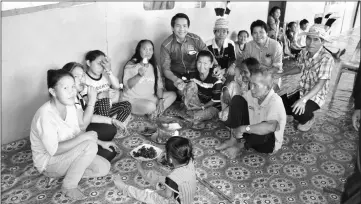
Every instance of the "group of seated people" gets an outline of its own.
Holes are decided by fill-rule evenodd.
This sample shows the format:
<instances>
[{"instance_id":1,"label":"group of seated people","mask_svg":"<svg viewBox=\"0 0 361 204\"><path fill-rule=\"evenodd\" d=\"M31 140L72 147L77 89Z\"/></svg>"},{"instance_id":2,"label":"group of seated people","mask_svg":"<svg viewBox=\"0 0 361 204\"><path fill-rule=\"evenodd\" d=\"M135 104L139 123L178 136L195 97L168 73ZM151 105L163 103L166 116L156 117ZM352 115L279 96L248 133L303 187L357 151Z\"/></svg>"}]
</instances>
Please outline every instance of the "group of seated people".
<instances>
[{"instance_id":1,"label":"group of seated people","mask_svg":"<svg viewBox=\"0 0 361 204\"><path fill-rule=\"evenodd\" d=\"M292 57L297 59L301 49L305 47L305 35L299 35L302 33L308 31L308 26L309 22L306 18L300 21L301 22L295 21L288 22L285 26L287 30L283 30L282 22L280 21L281 13L281 8L275 5L270 11L268 17L267 22L268 30L268 36L273 39L277 40L282 46L284 55ZM336 12L332 12L323 16L323 14L316 14L314 18L314 24L322 25L322 21L325 21L324 27L327 34L330 35L331 31L331 27L334 23L339 17ZM326 48L326 50L330 52L334 59L339 59L347 51L344 49L340 49L335 53Z\"/></svg>"},{"instance_id":2,"label":"group of seated people","mask_svg":"<svg viewBox=\"0 0 361 204\"><path fill-rule=\"evenodd\" d=\"M121 71L124 75L119 79L113 74L110 59L102 52L98 50L89 51L85 57L85 65L74 62L67 63L61 70L48 70L47 79L50 100L39 108L32 121L30 138L34 164L38 171L50 177L65 176L62 188L66 195L74 199L82 199L86 196L77 188L81 178L103 176L109 173L111 160L115 157L117 145L112 141L118 129L125 130L131 114L147 115L152 118L159 116L178 98L184 105L188 119L195 123L218 118L231 130L231 138L215 148L219 150L225 150L230 158L235 158L242 148L252 148L261 153L274 153L281 148L286 121L293 118L298 121L298 130L307 132L314 122L314 111L320 108L325 102L334 61L331 55L322 45L328 37L323 26L314 25L305 33L305 48L300 51L297 66L286 70L282 68L282 47L277 41L267 36L268 25L260 20L253 21L249 30L254 40L247 42L250 33L242 29L238 35L238 42L234 43L227 38L229 32L227 19L221 18L217 19L213 30L215 37L205 44L198 35L188 32L190 20L186 14L178 13L171 20L172 33L161 45L160 68L154 55L154 46L151 40L142 40L136 45L135 53ZM173 170L174 178L166 177L166 185L174 191L167 188L160 195L182 200L194 196L195 177L191 144L187 139L179 137L168 141L166 147L167 158L179 171ZM300 87L294 92L279 97L274 88L282 76L301 73ZM158 197L150 197L124 185L118 178L116 185L130 195L146 202L161 203L166 202ZM183 187L183 191L176 191L174 186ZM182 178L185 172L190 172L189 176ZM187 185L181 182L185 179L189 180ZM158 202L146 200L155 198ZM124 83L123 92L119 90ZM240 143L236 138L243 138Z\"/></svg>"}]
</instances>

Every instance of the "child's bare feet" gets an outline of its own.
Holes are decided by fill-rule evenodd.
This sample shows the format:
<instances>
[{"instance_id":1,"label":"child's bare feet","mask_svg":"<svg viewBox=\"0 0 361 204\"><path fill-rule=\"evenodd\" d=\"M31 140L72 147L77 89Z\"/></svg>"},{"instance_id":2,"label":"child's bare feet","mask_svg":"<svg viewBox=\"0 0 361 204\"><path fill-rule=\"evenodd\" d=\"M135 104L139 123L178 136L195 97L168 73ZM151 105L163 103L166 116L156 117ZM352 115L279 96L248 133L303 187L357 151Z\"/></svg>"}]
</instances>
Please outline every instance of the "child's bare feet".
<instances>
[{"instance_id":1,"label":"child's bare feet","mask_svg":"<svg viewBox=\"0 0 361 204\"><path fill-rule=\"evenodd\" d=\"M126 187L127 186L122 180L120 176L121 175L116 175L114 179L114 183L119 190L123 191Z\"/></svg>"},{"instance_id":2,"label":"child's bare feet","mask_svg":"<svg viewBox=\"0 0 361 204\"><path fill-rule=\"evenodd\" d=\"M240 151L242 149L236 146L232 146L232 147L227 148L224 152L225 155L231 159L235 159Z\"/></svg>"},{"instance_id":3,"label":"child's bare feet","mask_svg":"<svg viewBox=\"0 0 361 204\"><path fill-rule=\"evenodd\" d=\"M231 135L231 138L223 143L219 145L218 145L214 148L217 150L222 150L233 146L237 144L237 140L233 137Z\"/></svg>"},{"instance_id":4,"label":"child's bare feet","mask_svg":"<svg viewBox=\"0 0 361 204\"><path fill-rule=\"evenodd\" d=\"M78 188L75 188L71 189L62 189L63 193L68 197L69 197L74 200L82 200L86 198L86 197Z\"/></svg>"}]
</instances>

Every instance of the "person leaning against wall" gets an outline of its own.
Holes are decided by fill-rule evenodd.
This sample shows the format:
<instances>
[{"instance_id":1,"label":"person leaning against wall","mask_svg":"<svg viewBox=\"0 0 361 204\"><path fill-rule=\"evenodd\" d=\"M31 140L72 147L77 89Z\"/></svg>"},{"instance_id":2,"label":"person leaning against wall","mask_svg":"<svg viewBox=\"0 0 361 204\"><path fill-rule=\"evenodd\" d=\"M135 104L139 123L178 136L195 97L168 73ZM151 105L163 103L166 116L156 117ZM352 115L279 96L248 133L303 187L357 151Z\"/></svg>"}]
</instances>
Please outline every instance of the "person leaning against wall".
<instances>
[{"instance_id":1,"label":"person leaning against wall","mask_svg":"<svg viewBox=\"0 0 361 204\"><path fill-rule=\"evenodd\" d=\"M63 180L62 189L65 195L77 200L84 199L86 196L78 189L78 184L81 178L99 177L107 175L111 166L108 160L98 155L98 145L105 149L111 150L110 147L116 147L115 143L111 142L104 142L98 139L98 134L94 131L90 131L84 132L84 128L80 124L84 124L83 117L76 109L75 100L77 91L75 87L75 82L73 76L67 71L61 69L59 70L48 70L47 77L48 90L50 95L50 99L38 109L33 118L31 125L30 137L32 154L34 165L39 172L49 177L60 177L65 176Z\"/></svg>"},{"instance_id":2,"label":"person leaning against wall","mask_svg":"<svg viewBox=\"0 0 361 204\"><path fill-rule=\"evenodd\" d=\"M171 20L171 25L173 33L167 38L163 42L161 46L160 55L160 62L165 78L165 87L167 91L175 91L178 95L178 100L180 100L181 93L177 90L183 90L186 84L190 79L195 77L198 73L196 66L196 57L198 52L202 50L208 50L206 45L203 41L198 35L188 32L190 24L189 18L186 14L182 13L177 13ZM219 70L220 68L217 61L214 62L215 71ZM186 81L182 80L182 78L186 78Z\"/></svg>"},{"instance_id":3,"label":"person leaning against wall","mask_svg":"<svg viewBox=\"0 0 361 204\"><path fill-rule=\"evenodd\" d=\"M156 61L154 54L154 46L152 41L148 40L142 40L136 45L135 53L127 63L126 63L124 71L124 90L123 99L129 101L132 105L132 113L139 115L148 115L151 119L161 115L176 99L176 93L169 91L164 91L162 76Z\"/></svg>"},{"instance_id":4,"label":"person leaning against wall","mask_svg":"<svg viewBox=\"0 0 361 204\"><path fill-rule=\"evenodd\" d=\"M79 115L83 115L83 124L80 125L87 131L95 131L98 135L98 139L102 141L112 141L115 136L117 132L117 127L121 129L125 128L122 122L113 118L99 115L93 114L94 108L97 98L97 92L94 87L88 86L87 95L88 100L87 101L82 97L80 93L84 90L85 86L84 82L85 80L85 67L81 64L74 62L70 62L65 64L62 69L71 73L74 78L75 82L75 86L77 90L75 105L78 111L80 111ZM114 148L111 147L112 151L105 149L98 145L98 152L97 154L105 158L110 161L116 156L116 152Z\"/></svg>"}]
</instances>

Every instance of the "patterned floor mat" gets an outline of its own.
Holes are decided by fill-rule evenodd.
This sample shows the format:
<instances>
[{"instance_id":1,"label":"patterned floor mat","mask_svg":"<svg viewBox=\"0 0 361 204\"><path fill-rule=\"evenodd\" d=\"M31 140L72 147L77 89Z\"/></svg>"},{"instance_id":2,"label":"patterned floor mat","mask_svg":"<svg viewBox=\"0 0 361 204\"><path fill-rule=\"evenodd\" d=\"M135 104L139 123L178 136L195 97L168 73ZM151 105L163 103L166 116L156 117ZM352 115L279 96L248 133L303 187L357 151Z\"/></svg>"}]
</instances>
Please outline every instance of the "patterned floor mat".
<instances>
[{"instance_id":1,"label":"patterned floor mat","mask_svg":"<svg viewBox=\"0 0 361 204\"><path fill-rule=\"evenodd\" d=\"M342 191L346 178L354 169L354 161L357 145L358 135L352 126L349 99L353 78L346 74L342 79L336 95L337 100L327 102L323 109L317 113L315 124L309 132L301 133L290 123L286 125L283 148L275 154L271 155L257 153L252 150L244 151L234 160L229 160L223 153L214 150L214 146L229 138L229 132L218 122L212 121L200 124L191 128L185 128L180 131L181 136L191 139L194 146L194 151L198 177L206 180L225 194L234 199L233 204L302 204L336 204L340 202L340 194L324 192L323 187L337 188ZM149 141L139 134L134 133L129 138L118 134L115 141L122 150L112 162L111 172L105 177L82 179L80 183L81 190L89 197L82 201L73 201L65 197L60 191L62 179L57 179L50 183L45 176L39 174L33 166L29 139L24 139L2 146L1 157L1 203L28 203L32 204L45 203L58 204L77 203L90 204L119 203L140 203L128 197L122 196L115 187L113 181L113 176L119 173L125 182L141 188L150 188L150 184L139 175L136 168L134 159L128 154L131 149ZM194 204L224 204L229 202L218 197L198 182ZM143 117L134 117L128 128L134 130L148 123ZM285 88L292 88L292 81L297 82L296 78L289 77ZM165 114L172 115L177 114L177 107L171 107ZM149 162L145 165L150 169L158 166L155 162ZM333 72L333 80L338 70L336 67ZM353 51L348 51L349 56Z\"/></svg>"},{"instance_id":2,"label":"patterned floor mat","mask_svg":"<svg viewBox=\"0 0 361 204\"><path fill-rule=\"evenodd\" d=\"M296 130L290 122L286 126L284 142L282 149L274 155L269 155L257 153L252 150L244 151L234 160L230 160L222 153L214 150L214 146L229 138L229 131L218 122L211 121L180 131L181 136L192 139L198 176L206 180L227 195L233 198L235 203L275 204L284 203L337 204L340 198L337 194L323 192L323 187L329 187L342 189L346 179L354 167L353 163L358 137L351 124L351 119L346 115L339 118L325 117L324 113L319 113L315 124L309 132L302 133ZM122 150L112 163L111 173L105 177L82 179L79 186L89 198L85 200L73 202L60 193L62 179L58 179L49 184L45 176L39 174L33 166L29 139L24 139L2 146L1 163L1 181L2 203L89 203L137 203L132 199L121 195L115 187L112 181L115 174L120 173L124 182L143 188L149 188L150 184L143 179L137 172L134 159L128 154L131 149L149 141L141 135L133 132L131 137L124 137L118 134L115 140ZM194 200L194 204L223 203L229 202L218 197L202 185L198 183L197 194ZM150 123L142 117L134 117L129 126L129 130L135 130ZM177 113L176 107L173 107L165 113L172 116ZM149 162L145 164L149 169L156 166L156 162Z\"/></svg>"}]
</instances>

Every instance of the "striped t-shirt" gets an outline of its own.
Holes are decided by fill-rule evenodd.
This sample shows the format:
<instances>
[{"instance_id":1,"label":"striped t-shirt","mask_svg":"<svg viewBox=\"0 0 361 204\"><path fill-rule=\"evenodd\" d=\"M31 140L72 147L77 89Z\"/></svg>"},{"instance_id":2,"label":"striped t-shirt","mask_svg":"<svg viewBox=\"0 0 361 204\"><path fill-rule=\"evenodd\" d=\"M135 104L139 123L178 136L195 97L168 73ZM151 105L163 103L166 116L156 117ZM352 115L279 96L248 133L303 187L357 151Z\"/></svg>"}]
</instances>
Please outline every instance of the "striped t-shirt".
<instances>
[{"instance_id":1,"label":"striped t-shirt","mask_svg":"<svg viewBox=\"0 0 361 204\"><path fill-rule=\"evenodd\" d=\"M205 80L201 80L199 73L196 78L197 79L202 83L198 84L197 82L198 92L198 96L200 100L203 104L205 104L212 100L212 101L217 103L213 106L219 109L221 108L220 101L222 86L223 85L222 81L217 79L217 78L212 75L214 69L210 69L208 75Z\"/></svg>"},{"instance_id":2,"label":"striped t-shirt","mask_svg":"<svg viewBox=\"0 0 361 204\"><path fill-rule=\"evenodd\" d=\"M190 160L188 164L184 166L178 168L171 172L165 179L165 185L173 191L173 195L175 200L180 204L192 204L193 202L196 191L197 182L196 181L196 174L195 167L193 161L194 160Z\"/></svg>"}]
</instances>

